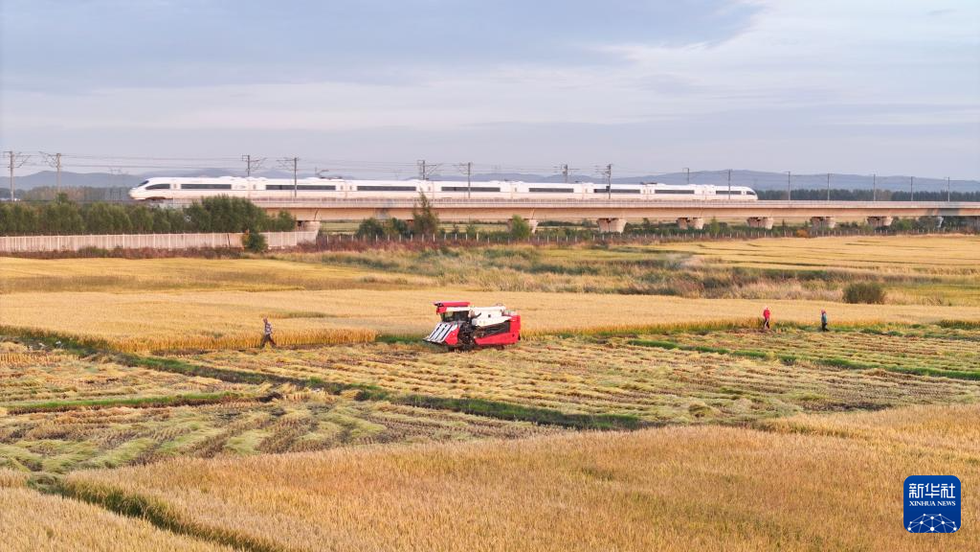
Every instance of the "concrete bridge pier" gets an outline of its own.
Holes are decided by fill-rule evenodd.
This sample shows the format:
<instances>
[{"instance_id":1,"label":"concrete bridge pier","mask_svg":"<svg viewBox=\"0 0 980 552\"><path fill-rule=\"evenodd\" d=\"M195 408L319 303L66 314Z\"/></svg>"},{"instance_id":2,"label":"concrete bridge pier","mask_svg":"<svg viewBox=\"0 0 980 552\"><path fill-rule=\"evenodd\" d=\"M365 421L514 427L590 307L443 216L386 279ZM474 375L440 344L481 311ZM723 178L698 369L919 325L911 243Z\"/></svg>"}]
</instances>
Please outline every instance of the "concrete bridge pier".
<instances>
[{"instance_id":1,"label":"concrete bridge pier","mask_svg":"<svg viewBox=\"0 0 980 552\"><path fill-rule=\"evenodd\" d=\"M697 230L702 230L704 226L704 221L702 217L683 217L677 219L678 227L682 230L694 229Z\"/></svg>"},{"instance_id":2,"label":"concrete bridge pier","mask_svg":"<svg viewBox=\"0 0 980 552\"><path fill-rule=\"evenodd\" d=\"M773 228L774 221L773 217L748 217L748 226L752 228L763 228L769 230Z\"/></svg>"},{"instance_id":3,"label":"concrete bridge pier","mask_svg":"<svg viewBox=\"0 0 980 552\"><path fill-rule=\"evenodd\" d=\"M530 227L532 234L535 233L537 228L539 224L539 221L535 219L525 219L525 221ZM508 219L506 224L507 224L508 231L511 231L513 223L512 219Z\"/></svg>"},{"instance_id":4,"label":"concrete bridge pier","mask_svg":"<svg viewBox=\"0 0 980 552\"><path fill-rule=\"evenodd\" d=\"M875 228L890 227L893 221L893 216L869 216L867 219L869 225Z\"/></svg>"},{"instance_id":5,"label":"concrete bridge pier","mask_svg":"<svg viewBox=\"0 0 980 552\"><path fill-rule=\"evenodd\" d=\"M837 223L835 218L831 216L818 216L814 217L811 217L810 221L813 228L818 229L832 229L836 227Z\"/></svg>"},{"instance_id":6,"label":"concrete bridge pier","mask_svg":"<svg viewBox=\"0 0 980 552\"><path fill-rule=\"evenodd\" d=\"M601 233L609 233L613 232L618 233L623 233L625 229L626 219L622 218L599 218L598 223L599 229Z\"/></svg>"},{"instance_id":7,"label":"concrete bridge pier","mask_svg":"<svg viewBox=\"0 0 980 552\"><path fill-rule=\"evenodd\" d=\"M318 231L321 225L319 221L313 220L309 220L305 221L297 221L298 229L302 231Z\"/></svg>"}]
</instances>

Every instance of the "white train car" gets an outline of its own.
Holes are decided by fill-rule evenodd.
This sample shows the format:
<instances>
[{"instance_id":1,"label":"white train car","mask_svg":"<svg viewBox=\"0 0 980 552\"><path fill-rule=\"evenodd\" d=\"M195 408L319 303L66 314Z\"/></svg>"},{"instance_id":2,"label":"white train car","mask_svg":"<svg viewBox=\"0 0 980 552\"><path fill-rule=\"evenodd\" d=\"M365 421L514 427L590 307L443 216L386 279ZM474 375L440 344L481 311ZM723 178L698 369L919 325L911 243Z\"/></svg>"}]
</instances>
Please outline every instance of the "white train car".
<instances>
[{"instance_id":1,"label":"white train car","mask_svg":"<svg viewBox=\"0 0 980 552\"><path fill-rule=\"evenodd\" d=\"M602 199L610 197L619 200L654 201L754 201L758 199L753 189L742 186L719 186L698 184L676 185L657 183L615 184L609 189L606 185L589 182L563 183L542 183L514 181L460 182L454 181L392 180L351 180L339 178L305 178L294 181L290 179L247 178L226 176L213 178L153 177L131 189L129 194L132 199L153 201L178 199L195 200L220 195L253 199L288 199L413 198L422 193L433 198L528 199Z\"/></svg>"}]
</instances>

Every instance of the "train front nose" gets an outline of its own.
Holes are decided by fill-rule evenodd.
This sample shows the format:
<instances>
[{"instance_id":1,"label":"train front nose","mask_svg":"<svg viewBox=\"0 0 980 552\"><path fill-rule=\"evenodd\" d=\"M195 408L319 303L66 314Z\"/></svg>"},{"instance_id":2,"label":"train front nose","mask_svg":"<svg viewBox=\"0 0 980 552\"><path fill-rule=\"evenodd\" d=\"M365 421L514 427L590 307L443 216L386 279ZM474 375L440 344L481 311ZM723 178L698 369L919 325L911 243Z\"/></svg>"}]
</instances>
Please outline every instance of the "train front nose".
<instances>
[{"instance_id":1,"label":"train front nose","mask_svg":"<svg viewBox=\"0 0 980 552\"><path fill-rule=\"evenodd\" d=\"M138 187L133 187L135 188L131 188L128 192L129 197L134 200L138 200L143 199L140 188Z\"/></svg>"}]
</instances>

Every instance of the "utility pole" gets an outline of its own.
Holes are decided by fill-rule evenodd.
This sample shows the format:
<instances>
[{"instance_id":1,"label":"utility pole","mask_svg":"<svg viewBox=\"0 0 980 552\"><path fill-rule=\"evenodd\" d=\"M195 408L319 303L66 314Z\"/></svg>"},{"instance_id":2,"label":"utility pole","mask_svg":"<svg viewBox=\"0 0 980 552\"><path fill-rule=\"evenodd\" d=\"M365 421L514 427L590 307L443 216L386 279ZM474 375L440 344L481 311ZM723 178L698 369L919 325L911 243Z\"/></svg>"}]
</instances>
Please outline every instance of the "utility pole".
<instances>
[{"instance_id":1,"label":"utility pole","mask_svg":"<svg viewBox=\"0 0 980 552\"><path fill-rule=\"evenodd\" d=\"M831 199L831 173L827 173L827 201L829 202Z\"/></svg>"},{"instance_id":2,"label":"utility pole","mask_svg":"<svg viewBox=\"0 0 980 552\"><path fill-rule=\"evenodd\" d=\"M730 168L728 171L728 198L730 201L731 197L731 183L732 171Z\"/></svg>"},{"instance_id":3,"label":"utility pole","mask_svg":"<svg viewBox=\"0 0 980 552\"><path fill-rule=\"evenodd\" d=\"M7 151L6 153L9 160L8 164L10 184L10 200L15 201L14 169L22 166L30 159L31 155L25 155L19 152Z\"/></svg>"},{"instance_id":4,"label":"utility pole","mask_svg":"<svg viewBox=\"0 0 980 552\"><path fill-rule=\"evenodd\" d=\"M690 185L690 168L686 167L684 169L686 173L686 184L689 185Z\"/></svg>"},{"instance_id":5,"label":"utility pole","mask_svg":"<svg viewBox=\"0 0 980 552\"><path fill-rule=\"evenodd\" d=\"M606 179L607 189L607 198L611 201L611 184L612 170L613 164L608 164L603 168L597 167L597 172Z\"/></svg>"},{"instance_id":6,"label":"utility pole","mask_svg":"<svg viewBox=\"0 0 980 552\"><path fill-rule=\"evenodd\" d=\"M876 173L873 173L873 191L872 202L876 201Z\"/></svg>"},{"instance_id":7,"label":"utility pole","mask_svg":"<svg viewBox=\"0 0 980 552\"><path fill-rule=\"evenodd\" d=\"M557 167L556 167L563 176L563 182L568 185L571 171L579 170L576 168L570 168L568 164L563 164Z\"/></svg>"},{"instance_id":8,"label":"utility pole","mask_svg":"<svg viewBox=\"0 0 980 552\"><path fill-rule=\"evenodd\" d=\"M60 195L61 187L61 181L62 161L61 163L62 153L51 154L40 152L46 163L51 167L56 169L56 190Z\"/></svg>"},{"instance_id":9,"label":"utility pole","mask_svg":"<svg viewBox=\"0 0 980 552\"><path fill-rule=\"evenodd\" d=\"M791 201L791 171L787 171L787 201Z\"/></svg>"},{"instance_id":10,"label":"utility pole","mask_svg":"<svg viewBox=\"0 0 980 552\"><path fill-rule=\"evenodd\" d=\"M246 177L250 177L253 170L256 170L261 167L262 164L265 160L265 158L253 159L250 154L246 154L241 156L241 160L246 163Z\"/></svg>"},{"instance_id":11,"label":"utility pole","mask_svg":"<svg viewBox=\"0 0 980 552\"><path fill-rule=\"evenodd\" d=\"M426 160L418 160L417 162L419 170L419 180L429 180L431 176L435 175L435 174L441 166L440 164L428 164Z\"/></svg>"},{"instance_id":12,"label":"utility pole","mask_svg":"<svg viewBox=\"0 0 980 552\"><path fill-rule=\"evenodd\" d=\"M950 177L946 177L947 183L947 202L951 202L951 194L950 181Z\"/></svg>"},{"instance_id":13,"label":"utility pole","mask_svg":"<svg viewBox=\"0 0 980 552\"><path fill-rule=\"evenodd\" d=\"M914 176L910 176L910 202L915 200L914 199Z\"/></svg>"},{"instance_id":14,"label":"utility pole","mask_svg":"<svg viewBox=\"0 0 980 552\"><path fill-rule=\"evenodd\" d=\"M467 180L467 199L471 199L471 184L472 162L465 162L457 165L458 170L466 174Z\"/></svg>"},{"instance_id":15,"label":"utility pole","mask_svg":"<svg viewBox=\"0 0 980 552\"><path fill-rule=\"evenodd\" d=\"M282 158L278 161L280 167L287 170L291 169L293 173L294 187L294 198L296 198L298 194L298 157L294 157L290 158Z\"/></svg>"}]
</instances>

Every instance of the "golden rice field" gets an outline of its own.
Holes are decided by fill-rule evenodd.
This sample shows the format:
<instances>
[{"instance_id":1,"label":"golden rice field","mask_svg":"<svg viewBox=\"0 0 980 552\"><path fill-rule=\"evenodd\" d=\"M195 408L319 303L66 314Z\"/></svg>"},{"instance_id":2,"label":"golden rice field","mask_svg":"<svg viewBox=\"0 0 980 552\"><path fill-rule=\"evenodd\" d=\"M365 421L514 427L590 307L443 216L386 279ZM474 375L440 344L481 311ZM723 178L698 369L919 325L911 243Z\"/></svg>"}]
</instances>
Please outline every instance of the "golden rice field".
<instances>
[{"instance_id":1,"label":"golden rice field","mask_svg":"<svg viewBox=\"0 0 980 552\"><path fill-rule=\"evenodd\" d=\"M690 253L709 261L735 266L800 270L811 269L848 269L935 274L968 275L980 275L980 236L957 235L953 236L887 236L825 237L813 239L774 238L740 241L712 241L662 244L651 246L657 250Z\"/></svg>"},{"instance_id":2,"label":"golden rice field","mask_svg":"<svg viewBox=\"0 0 980 552\"><path fill-rule=\"evenodd\" d=\"M980 480L980 406L921 407L866 414L841 414L789 418L766 431L719 427L675 427L627 433L581 434L512 441L333 450L319 453L205 460L179 459L151 466L69 474L65 483L69 493L97 501L114 492L139 497L152 509L204 535L221 535L226 542L293 550L467 550L870 550L968 550L980 548L980 533L966 530L931 540L905 533L899 505L903 479L912 473L955 473L969 489ZM965 500L963 520L980 519L980 502Z\"/></svg>"},{"instance_id":3,"label":"golden rice field","mask_svg":"<svg viewBox=\"0 0 980 552\"><path fill-rule=\"evenodd\" d=\"M581 414L626 414L651 422L692 423L716 422L733 423L806 411L875 409L906 404L972 402L980 399L980 382L911 376L880 370L849 370L802 362L789 366L776 359L745 358L721 354L632 345L624 338L601 340L548 337L524 342L520 347L452 355L430 346L381 344L256 352L221 351L186 358L195 364L238 371L376 386L395 393L492 400Z\"/></svg>"},{"instance_id":4,"label":"golden rice field","mask_svg":"<svg viewBox=\"0 0 980 552\"><path fill-rule=\"evenodd\" d=\"M377 333L423 336L438 322L431 301L465 299L481 305L501 303L519 310L527 335L538 333L629 331L760 318L763 306L770 305L776 325L784 321L816 325L822 307L830 311L836 323L878 322L929 323L945 319L980 320L980 309L966 306L941 307L922 305L857 305L811 301L761 301L738 299L688 299L668 296L521 292L492 292L438 288L421 291L407 290L295 291L254 293L226 291L200 291L176 293L107 293L101 292L21 293L2 296L2 327L32 329L92 340L103 340L116 349L130 350L244 348L259 344L263 317L268 315L282 344L346 343L372 341Z\"/></svg>"},{"instance_id":5,"label":"golden rice field","mask_svg":"<svg viewBox=\"0 0 980 552\"><path fill-rule=\"evenodd\" d=\"M138 550L142 552L171 552L175 550L199 552L232 552L232 548L219 545L157 528L147 521L113 514L101 507L57 496L44 495L24 488L4 488L0 484L0 527L2 531L1 549L6 552L35 552L41 550L53 552L75 552L80 550L111 551Z\"/></svg>"},{"instance_id":6,"label":"golden rice field","mask_svg":"<svg viewBox=\"0 0 980 552\"><path fill-rule=\"evenodd\" d=\"M142 259L99 258L39 259L0 257L0 294L33 292L92 291L124 292L209 290L216 289L246 291L352 289L365 288L389 289L421 286L429 283L426 279L352 267L321 265L268 258L222 259L176 258Z\"/></svg>"},{"instance_id":7,"label":"golden rice field","mask_svg":"<svg viewBox=\"0 0 980 552\"><path fill-rule=\"evenodd\" d=\"M453 441L492 437L511 438L553 433L558 429L518 422L485 418L447 411L437 411L383 402L361 402L315 392L281 390L282 398L265 403L242 401L195 406L133 408L127 407L13 414L0 417L0 476L5 468L25 472L62 473L79 469L123 466L179 457L204 457L318 450L346 446L398 442Z\"/></svg>"}]
</instances>

